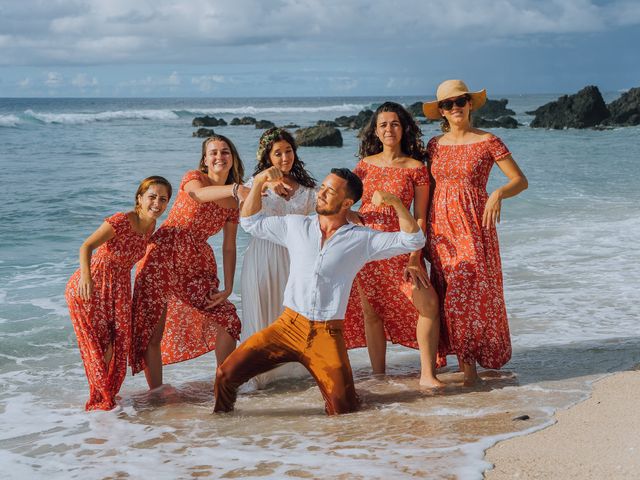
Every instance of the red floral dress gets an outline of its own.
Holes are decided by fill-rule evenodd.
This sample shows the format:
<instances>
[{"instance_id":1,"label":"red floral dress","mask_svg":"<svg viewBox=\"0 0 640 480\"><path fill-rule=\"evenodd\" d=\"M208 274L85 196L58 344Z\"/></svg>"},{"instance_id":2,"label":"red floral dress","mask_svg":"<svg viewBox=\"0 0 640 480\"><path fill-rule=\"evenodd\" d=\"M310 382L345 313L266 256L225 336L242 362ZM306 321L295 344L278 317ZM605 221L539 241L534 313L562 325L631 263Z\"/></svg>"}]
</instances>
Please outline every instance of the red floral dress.
<instances>
[{"instance_id":1,"label":"red floral dress","mask_svg":"<svg viewBox=\"0 0 640 480\"><path fill-rule=\"evenodd\" d=\"M126 376L127 357L131 340L131 268L143 256L151 234L140 234L134 231L126 213L119 212L104 220L115 230L115 236L97 249L91 257L91 275L94 285L94 292L89 302L83 300L77 292L81 273L79 268L72 276L67 284L65 294L89 384L90 396L85 406L86 410L109 410L115 407L115 398ZM113 350L112 360L108 366L104 364L104 354L111 343Z\"/></svg>"},{"instance_id":2,"label":"red floral dress","mask_svg":"<svg viewBox=\"0 0 640 480\"><path fill-rule=\"evenodd\" d=\"M403 280L403 273L409 259L409 253L388 259L369 262L359 272L354 283L347 308L344 325L344 336L347 348L364 347L366 343L363 312L357 286L358 284L373 308L383 321L387 340L413 348L418 348L416 333L418 313L412 302L412 282ZM389 206L376 207L370 202L376 189L392 193L400 198L406 208L410 209L414 196L414 187L429 185L429 174L426 166L411 168L389 167L379 167L361 160L353 171L361 178L364 188L361 206L359 212L363 216L365 225L374 229L384 231L399 231L399 220L394 208Z\"/></svg>"},{"instance_id":3,"label":"red floral dress","mask_svg":"<svg viewBox=\"0 0 640 480\"><path fill-rule=\"evenodd\" d=\"M194 358L215 349L217 331L216 324L222 327L234 338L239 340L240 322L234 305L228 299L209 310L205 305L208 293L218 291L219 285L216 262L213 250L207 242L208 238L220 231L227 222L238 223L239 213L237 208L224 208L214 202L198 203L184 190L184 185L193 180L201 180L203 174L196 170L186 173L182 180L176 200L166 220L152 237L145 256L137 267L133 303L133 339L130 359L133 375L146 367L143 357L155 328L166 306L167 314L161 347L163 364L175 363Z\"/></svg>"},{"instance_id":4,"label":"red floral dress","mask_svg":"<svg viewBox=\"0 0 640 480\"><path fill-rule=\"evenodd\" d=\"M428 222L428 250L431 261L431 280L439 296L442 326L440 336L439 355L456 354L466 363L477 363L486 368L501 368L511 357L511 343L504 299L502 274L498 240L496 228L482 228L482 217L488 197L486 187L490 172L495 162L510 154L503 142L497 137L467 145L439 145L435 136L428 142L427 149L431 164L431 173L436 181Z\"/></svg>"}]
</instances>

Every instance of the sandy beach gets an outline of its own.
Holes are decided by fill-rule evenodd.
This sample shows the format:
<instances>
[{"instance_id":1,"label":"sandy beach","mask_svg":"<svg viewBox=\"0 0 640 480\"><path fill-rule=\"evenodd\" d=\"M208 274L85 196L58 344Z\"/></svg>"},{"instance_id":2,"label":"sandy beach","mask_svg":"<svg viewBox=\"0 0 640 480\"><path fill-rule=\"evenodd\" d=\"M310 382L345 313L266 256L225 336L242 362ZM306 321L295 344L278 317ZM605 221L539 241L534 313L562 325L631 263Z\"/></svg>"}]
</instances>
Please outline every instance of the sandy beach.
<instances>
[{"instance_id":1,"label":"sandy beach","mask_svg":"<svg viewBox=\"0 0 640 480\"><path fill-rule=\"evenodd\" d=\"M591 397L569 409L556 413L557 422L550 427L526 436L514 438L497 444L486 452L486 460L494 464L494 468L485 472L485 478L489 480L514 479L633 479L640 478L640 413L637 408L640 395L640 370L636 369L609 376L596 383Z\"/></svg>"}]
</instances>

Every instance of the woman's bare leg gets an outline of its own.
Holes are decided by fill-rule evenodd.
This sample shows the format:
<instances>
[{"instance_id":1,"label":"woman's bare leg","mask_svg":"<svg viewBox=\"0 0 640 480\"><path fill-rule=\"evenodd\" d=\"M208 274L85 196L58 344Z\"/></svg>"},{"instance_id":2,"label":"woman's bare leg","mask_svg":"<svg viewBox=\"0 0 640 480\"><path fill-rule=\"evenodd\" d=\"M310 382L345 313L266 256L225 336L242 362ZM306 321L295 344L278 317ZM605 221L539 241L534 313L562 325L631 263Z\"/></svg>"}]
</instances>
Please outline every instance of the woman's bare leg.
<instances>
[{"instance_id":1,"label":"woman's bare leg","mask_svg":"<svg viewBox=\"0 0 640 480\"><path fill-rule=\"evenodd\" d=\"M358 291L363 309L365 332L366 342L372 368L374 374L384 374L386 371L386 336L383 322L379 315L374 311L366 296L358 283Z\"/></svg>"},{"instance_id":2,"label":"woman's bare leg","mask_svg":"<svg viewBox=\"0 0 640 480\"><path fill-rule=\"evenodd\" d=\"M111 361L113 354L113 345L111 342L104 353L104 360L105 366L107 370L108 371Z\"/></svg>"},{"instance_id":3,"label":"woman's bare leg","mask_svg":"<svg viewBox=\"0 0 640 480\"><path fill-rule=\"evenodd\" d=\"M146 365L144 372L150 390L160 387L163 383L163 370L161 350L161 343L163 335L166 317L166 307L165 305L161 318L156 325L154 332L149 342L147 349L144 354L144 358Z\"/></svg>"},{"instance_id":4,"label":"woman's bare leg","mask_svg":"<svg viewBox=\"0 0 640 480\"><path fill-rule=\"evenodd\" d=\"M420 386L431 388L436 388L446 386L436 376L436 357L439 338L440 325L438 299L437 295L433 287L418 286L413 288L413 302L419 314L416 330L416 334L420 353L421 369Z\"/></svg>"},{"instance_id":5,"label":"woman's bare leg","mask_svg":"<svg viewBox=\"0 0 640 480\"><path fill-rule=\"evenodd\" d=\"M236 346L236 341L223 327L217 326L217 333L215 353L216 356L217 366L221 366L225 359L235 350Z\"/></svg>"},{"instance_id":6,"label":"woman's bare leg","mask_svg":"<svg viewBox=\"0 0 640 480\"><path fill-rule=\"evenodd\" d=\"M464 380L463 382L464 386L471 387L477 385L479 381L479 377L477 373L476 362L470 363L463 362L461 366L464 376Z\"/></svg>"}]
</instances>

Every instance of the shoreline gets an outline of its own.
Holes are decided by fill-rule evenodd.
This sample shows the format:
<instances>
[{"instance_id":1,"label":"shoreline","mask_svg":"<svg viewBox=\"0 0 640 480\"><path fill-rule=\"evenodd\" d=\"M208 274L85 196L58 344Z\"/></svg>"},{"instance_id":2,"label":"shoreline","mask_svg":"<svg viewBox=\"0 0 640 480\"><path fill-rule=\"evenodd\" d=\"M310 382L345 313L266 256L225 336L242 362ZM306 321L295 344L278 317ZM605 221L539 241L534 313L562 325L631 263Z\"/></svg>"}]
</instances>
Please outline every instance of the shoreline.
<instances>
[{"instance_id":1,"label":"shoreline","mask_svg":"<svg viewBox=\"0 0 640 480\"><path fill-rule=\"evenodd\" d=\"M553 424L534 432L502 441L486 450L484 460L494 466L486 470L483 476L486 480L563 478L568 479L613 479L640 478L640 412L637 408L637 400L640 396L640 365L629 370L612 374L596 381L589 398L555 414Z\"/></svg>"}]
</instances>

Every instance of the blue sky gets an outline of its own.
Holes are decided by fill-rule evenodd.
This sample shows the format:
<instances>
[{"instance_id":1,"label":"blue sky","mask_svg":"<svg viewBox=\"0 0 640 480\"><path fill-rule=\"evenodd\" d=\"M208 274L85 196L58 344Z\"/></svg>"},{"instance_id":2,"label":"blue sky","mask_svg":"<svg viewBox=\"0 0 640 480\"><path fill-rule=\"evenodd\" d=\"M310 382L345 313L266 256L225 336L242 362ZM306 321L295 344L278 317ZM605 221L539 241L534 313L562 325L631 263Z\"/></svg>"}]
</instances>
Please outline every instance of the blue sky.
<instances>
[{"instance_id":1,"label":"blue sky","mask_svg":"<svg viewBox=\"0 0 640 480\"><path fill-rule=\"evenodd\" d=\"M640 85L640 0L474 0L352 0L4 0L0 5L0 97L131 96L282 96L418 95L431 94L442 79L463 78L472 89L485 88L498 93L571 93L590 83L605 91L617 91Z\"/></svg>"}]
</instances>

